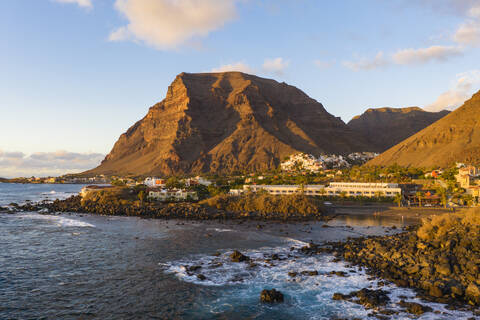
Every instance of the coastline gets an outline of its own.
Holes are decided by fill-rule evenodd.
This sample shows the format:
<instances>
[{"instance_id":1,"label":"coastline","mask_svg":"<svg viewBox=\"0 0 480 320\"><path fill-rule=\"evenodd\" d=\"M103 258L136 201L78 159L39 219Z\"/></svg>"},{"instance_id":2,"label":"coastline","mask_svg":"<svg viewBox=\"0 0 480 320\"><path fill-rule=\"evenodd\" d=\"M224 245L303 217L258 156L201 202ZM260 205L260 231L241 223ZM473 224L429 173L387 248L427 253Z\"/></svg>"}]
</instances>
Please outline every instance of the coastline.
<instances>
[{"instance_id":1,"label":"coastline","mask_svg":"<svg viewBox=\"0 0 480 320\"><path fill-rule=\"evenodd\" d=\"M78 204L78 197L72 201L74 197L64 200L59 200L49 203L42 203L19 206L20 210L31 211L46 210L40 213L48 214L63 213L87 213L95 215L117 215L144 218L165 219L168 225L181 225L189 220L194 224L207 226L211 224L220 223L228 229L235 229L239 228L243 230L262 229L262 232L273 233L287 237L300 238L311 245L300 247L297 257L328 254L335 256L335 261L343 261L352 268L364 269L370 276L374 276L378 283L390 283L389 288L394 285L398 287L404 287L416 290L421 303L436 302L448 305L453 310L466 310L470 312L476 312L474 307L468 307L463 299L447 299L443 296L432 299L425 290L405 282L381 272L381 268L353 258L348 254L356 254L365 248L372 249L362 244L366 241L381 242L390 239L402 239L395 244L409 243L408 238L414 231L410 226L407 230L397 226L386 228L380 225L374 230L369 227L351 227L349 221L341 218L356 218L365 220L383 218L402 223L401 217L405 217L405 224L412 225L418 224L421 218L444 213L445 209L437 208L425 210L414 208L398 208L387 205L341 206L333 207L339 211L335 213L331 212L320 219L299 220L297 216L286 220L273 216L248 215L227 213L214 209L204 212L205 208L199 205L185 204L168 204L162 205L162 213L158 214L149 213L139 214L144 208L139 211L123 212L126 214L112 214L113 207L106 205L104 213L94 212L98 207L88 207L89 212L81 207L74 207ZM322 239L325 233L335 234L340 233L350 233L347 239L332 239L327 241L342 241L340 242L326 242L319 245L314 245L315 240ZM412 308L411 299L406 303L404 309ZM206 237L212 237L213 230L205 234ZM388 287L376 287L372 290L382 290ZM399 249L392 245L389 250L394 251ZM343 294L345 300L350 299L348 294ZM367 294L375 295L377 291L373 291ZM380 306L375 306L376 310L382 310ZM301 269L293 272L301 272L306 271ZM332 223L324 222L332 219ZM276 259L274 263L281 264ZM371 307L364 305L367 310ZM198 273L191 273L196 277ZM289 257L284 262L288 263Z\"/></svg>"}]
</instances>

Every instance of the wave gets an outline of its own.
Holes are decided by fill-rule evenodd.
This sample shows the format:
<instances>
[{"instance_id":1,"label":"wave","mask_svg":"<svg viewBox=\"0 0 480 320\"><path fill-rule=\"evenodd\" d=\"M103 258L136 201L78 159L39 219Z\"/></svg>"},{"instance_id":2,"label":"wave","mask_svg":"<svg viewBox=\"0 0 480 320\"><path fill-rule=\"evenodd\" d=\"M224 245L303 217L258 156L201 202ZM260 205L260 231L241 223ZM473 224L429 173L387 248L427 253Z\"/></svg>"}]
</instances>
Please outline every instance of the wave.
<instances>
[{"instance_id":1,"label":"wave","mask_svg":"<svg viewBox=\"0 0 480 320\"><path fill-rule=\"evenodd\" d=\"M206 230L213 230L220 233L225 232L232 232L235 230L230 229L214 228L209 228Z\"/></svg>"},{"instance_id":2,"label":"wave","mask_svg":"<svg viewBox=\"0 0 480 320\"><path fill-rule=\"evenodd\" d=\"M43 220L49 221L56 225L60 227L90 227L94 229L95 225L79 220L68 218L61 216L50 215L40 214L23 214L18 216L23 218Z\"/></svg>"},{"instance_id":3,"label":"wave","mask_svg":"<svg viewBox=\"0 0 480 320\"><path fill-rule=\"evenodd\" d=\"M417 319L467 319L472 316L472 312L447 310L444 305L420 301L413 290L397 287L393 284L383 285L380 281L371 279L363 270L350 266L343 262L336 262L333 255L327 254L308 256L298 253L297 249L306 243L293 239L287 239L288 246L263 248L241 251L250 258L250 262L231 262L229 256L231 250L222 251L219 256L209 255L196 255L179 260L160 264L165 273L175 275L179 280L203 286L227 287L228 290L214 300L202 302L204 306L208 306L212 315L218 313L229 312L236 307L231 304L258 303L259 292L266 288L275 288L286 294L286 304L281 308L287 308L294 315L300 312L311 319L350 318L368 318L368 311L361 306L350 302L332 300L333 293L339 292L344 294L367 287L375 289L382 288L390 292L391 303L386 307L397 312L394 319L409 319L413 317L406 313L398 306L398 302L402 299L427 305L434 309L437 313L426 313ZM317 271L319 275L313 276L301 275L301 271ZM332 275L331 271L342 271L346 273L346 277ZM297 272L297 276L291 277L288 272Z\"/></svg>"}]
</instances>

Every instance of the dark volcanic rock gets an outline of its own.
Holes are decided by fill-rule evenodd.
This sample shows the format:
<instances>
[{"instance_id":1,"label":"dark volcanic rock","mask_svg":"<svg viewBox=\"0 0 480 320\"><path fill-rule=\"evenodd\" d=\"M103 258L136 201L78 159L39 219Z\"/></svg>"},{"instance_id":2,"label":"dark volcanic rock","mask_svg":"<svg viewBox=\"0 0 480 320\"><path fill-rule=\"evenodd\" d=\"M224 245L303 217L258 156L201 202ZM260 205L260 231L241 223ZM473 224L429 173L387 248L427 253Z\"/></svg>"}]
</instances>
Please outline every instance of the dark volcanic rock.
<instances>
[{"instance_id":1,"label":"dark volcanic rock","mask_svg":"<svg viewBox=\"0 0 480 320\"><path fill-rule=\"evenodd\" d=\"M279 291L278 291L275 289L267 290L269 289L265 289L263 290L262 291L260 297L261 302L268 303L279 303L284 301L284 295Z\"/></svg>"},{"instance_id":2,"label":"dark volcanic rock","mask_svg":"<svg viewBox=\"0 0 480 320\"><path fill-rule=\"evenodd\" d=\"M234 262L241 262L248 261L249 259L249 257L244 255L240 252L236 250L234 250L230 256L231 261Z\"/></svg>"},{"instance_id":3,"label":"dark volcanic rock","mask_svg":"<svg viewBox=\"0 0 480 320\"><path fill-rule=\"evenodd\" d=\"M342 120L328 113L321 104L293 86L263 78L238 72L192 74L180 73L169 87L164 100L150 108L146 116L122 134L100 166L85 173L89 174L142 175L165 175L199 173L203 172L228 173L239 170L252 172L276 169L283 158L297 152L303 152L318 155L325 153L343 154L358 151L369 151L369 145L348 127Z\"/></svg>"},{"instance_id":4,"label":"dark volcanic rock","mask_svg":"<svg viewBox=\"0 0 480 320\"><path fill-rule=\"evenodd\" d=\"M365 266L370 274L389 280L399 286L415 288L420 296L431 301L442 303L480 305L480 233L480 226L477 221L480 217L480 210L476 209L465 216L445 215L435 222L442 226L440 219L451 219L448 225L450 229L440 229L437 225L427 222L418 232L414 230L395 235L352 239L344 243L331 243L338 257L342 257L356 265ZM440 234L430 233L442 230Z\"/></svg>"},{"instance_id":5,"label":"dark volcanic rock","mask_svg":"<svg viewBox=\"0 0 480 320\"><path fill-rule=\"evenodd\" d=\"M376 308L380 306L384 306L391 300L388 296L388 292L381 289L376 290L372 290L365 288L358 291L353 291L348 294L334 293L332 300L346 300L355 303L363 305L367 309Z\"/></svg>"},{"instance_id":6,"label":"dark volcanic rock","mask_svg":"<svg viewBox=\"0 0 480 320\"><path fill-rule=\"evenodd\" d=\"M422 305L418 303L412 302L406 302L403 300L402 299L399 303L399 305L403 307L409 313L417 315L420 315L426 312L430 312L434 310L433 309L427 306Z\"/></svg>"}]
</instances>

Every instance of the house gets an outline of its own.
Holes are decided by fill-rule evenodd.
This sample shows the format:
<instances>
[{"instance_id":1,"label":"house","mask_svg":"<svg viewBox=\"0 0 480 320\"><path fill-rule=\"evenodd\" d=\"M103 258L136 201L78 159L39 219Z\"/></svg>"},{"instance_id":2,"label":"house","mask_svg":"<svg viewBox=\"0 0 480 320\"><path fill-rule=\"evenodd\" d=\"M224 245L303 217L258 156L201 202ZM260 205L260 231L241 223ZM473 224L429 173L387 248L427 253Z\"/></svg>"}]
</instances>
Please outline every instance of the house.
<instances>
[{"instance_id":1,"label":"house","mask_svg":"<svg viewBox=\"0 0 480 320\"><path fill-rule=\"evenodd\" d=\"M475 180L479 180L480 173L480 169L470 165L460 168L459 168L459 172L455 177L457 181L457 182L462 188L467 189L473 184L475 184Z\"/></svg>"},{"instance_id":2,"label":"house","mask_svg":"<svg viewBox=\"0 0 480 320\"><path fill-rule=\"evenodd\" d=\"M164 179L153 177L148 177L144 180L144 184L148 186L149 187L165 187L166 182Z\"/></svg>"},{"instance_id":3,"label":"house","mask_svg":"<svg viewBox=\"0 0 480 320\"><path fill-rule=\"evenodd\" d=\"M194 200L198 200L198 196L196 192L189 191L180 189L174 189L170 190L164 189L152 189L148 191L148 198L155 200L162 201L166 201L171 200L175 201L190 200L188 199Z\"/></svg>"},{"instance_id":4,"label":"house","mask_svg":"<svg viewBox=\"0 0 480 320\"><path fill-rule=\"evenodd\" d=\"M472 197L476 198L480 197L480 186L471 186L467 188L466 189L466 193L472 196Z\"/></svg>"},{"instance_id":5,"label":"house","mask_svg":"<svg viewBox=\"0 0 480 320\"><path fill-rule=\"evenodd\" d=\"M480 170L474 166L470 165L463 167L459 169L459 175L469 175L475 177L479 175L480 175Z\"/></svg>"},{"instance_id":6,"label":"house","mask_svg":"<svg viewBox=\"0 0 480 320\"><path fill-rule=\"evenodd\" d=\"M208 186L212 184L212 182L202 177L198 176L197 177L185 179L183 181L185 184L185 186L201 185Z\"/></svg>"}]
</instances>

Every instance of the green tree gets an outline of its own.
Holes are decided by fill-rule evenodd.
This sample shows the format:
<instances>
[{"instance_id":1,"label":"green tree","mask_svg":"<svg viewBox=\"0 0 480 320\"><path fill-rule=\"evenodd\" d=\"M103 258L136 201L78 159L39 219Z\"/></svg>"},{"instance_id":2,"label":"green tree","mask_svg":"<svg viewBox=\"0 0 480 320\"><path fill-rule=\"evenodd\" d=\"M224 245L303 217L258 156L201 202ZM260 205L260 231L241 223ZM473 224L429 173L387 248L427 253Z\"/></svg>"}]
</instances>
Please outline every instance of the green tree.
<instances>
[{"instance_id":1,"label":"green tree","mask_svg":"<svg viewBox=\"0 0 480 320\"><path fill-rule=\"evenodd\" d=\"M437 194L439 195L441 204L442 204L445 209L447 207L448 197L447 193L447 189L443 187L439 187L437 190Z\"/></svg>"},{"instance_id":2,"label":"green tree","mask_svg":"<svg viewBox=\"0 0 480 320\"><path fill-rule=\"evenodd\" d=\"M123 180L119 179L116 179L111 181L111 185L116 186L125 186L125 182Z\"/></svg>"},{"instance_id":3,"label":"green tree","mask_svg":"<svg viewBox=\"0 0 480 320\"><path fill-rule=\"evenodd\" d=\"M402 197L401 193L397 193L394 198L394 202L397 203L398 207L401 207L403 197Z\"/></svg>"},{"instance_id":4,"label":"green tree","mask_svg":"<svg viewBox=\"0 0 480 320\"><path fill-rule=\"evenodd\" d=\"M166 187L169 189L175 189L173 188L181 189L185 187L185 184L180 181L177 177L171 177L167 179L166 183Z\"/></svg>"},{"instance_id":5,"label":"green tree","mask_svg":"<svg viewBox=\"0 0 480 320\"><path fill-rule=\"evenodd\" d=\"M138 195L137 195L141 203L143 203L145 201L146 197L146 193L142 190L141 189L138 193Z\"/></svg>"}]
</instances>

